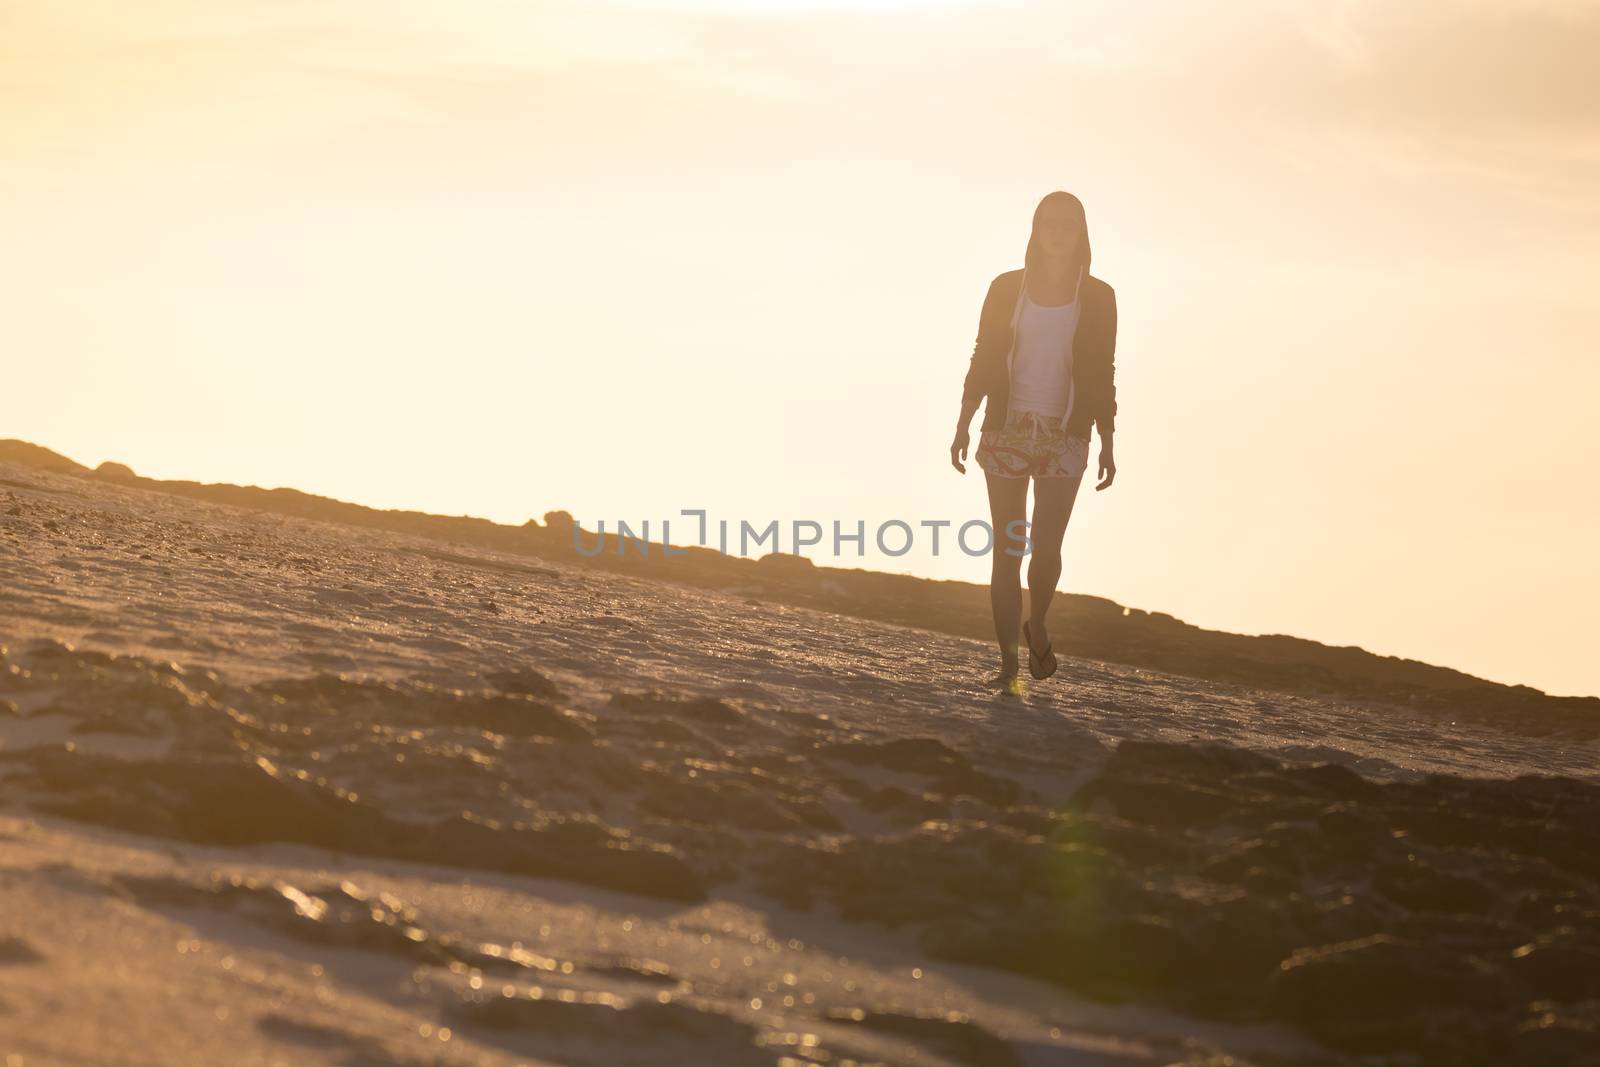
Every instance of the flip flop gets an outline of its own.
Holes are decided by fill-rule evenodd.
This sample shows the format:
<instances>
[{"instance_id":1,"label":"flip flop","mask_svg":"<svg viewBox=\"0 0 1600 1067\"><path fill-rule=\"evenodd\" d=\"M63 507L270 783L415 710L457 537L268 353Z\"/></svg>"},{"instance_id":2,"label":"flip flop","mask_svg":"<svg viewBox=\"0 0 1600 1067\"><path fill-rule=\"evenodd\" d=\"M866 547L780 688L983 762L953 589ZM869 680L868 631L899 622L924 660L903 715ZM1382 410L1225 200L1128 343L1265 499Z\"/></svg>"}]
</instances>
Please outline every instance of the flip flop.
<instances>
[{"instance_id":1,"label":"flip flop","mask_svg":"<svg viewBox=\"0 0 1600 1067\"><path fill-rule=\"evenodd\" d=\"M1028 620L1023 622L1023 634L1029 648L1029 672L1036 679L1043 679L1051 676L1056 672L1058 664L1053 653L1053 647L1047 646L1043 655L1038 655L1033 648ZM1036 661L1042 666L1042 670L1034 666Z\"/></svg>"}]
</instances>

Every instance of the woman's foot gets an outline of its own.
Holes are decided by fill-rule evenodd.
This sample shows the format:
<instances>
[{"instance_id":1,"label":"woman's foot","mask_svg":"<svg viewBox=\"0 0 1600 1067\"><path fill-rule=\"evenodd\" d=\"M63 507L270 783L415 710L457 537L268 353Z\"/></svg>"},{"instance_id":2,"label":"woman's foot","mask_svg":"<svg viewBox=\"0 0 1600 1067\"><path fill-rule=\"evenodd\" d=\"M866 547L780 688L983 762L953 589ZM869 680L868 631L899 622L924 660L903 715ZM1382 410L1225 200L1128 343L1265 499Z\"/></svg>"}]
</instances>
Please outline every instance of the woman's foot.
<instances>
[{"instance_id":1,"label":"woman's foot","mask_svg":"<svg viewBox=\"0 0 1600 1067\"><path fill-rule=\"evenodd\" d=\"M990 679L990 684L1014 694L1021 692L1020 671L1020 664L1018 656L1003 656L1000 672Z\"/></svg>"},{"instance_id":2,"label":"woman's foot","mask_svg":"<svg viewBox=\"0 0 1600 1067\"><path fill-rule=\"evenodd\" d=\"M1044 679L1054 675L1058 666L1047 632L1042 623L1035 624L1030 620L1023 623L1023 635L1029 649L1029 672L1036 679ZM1037 651L1041 643L1044 651Z\"/></svg>"}]
</instances>

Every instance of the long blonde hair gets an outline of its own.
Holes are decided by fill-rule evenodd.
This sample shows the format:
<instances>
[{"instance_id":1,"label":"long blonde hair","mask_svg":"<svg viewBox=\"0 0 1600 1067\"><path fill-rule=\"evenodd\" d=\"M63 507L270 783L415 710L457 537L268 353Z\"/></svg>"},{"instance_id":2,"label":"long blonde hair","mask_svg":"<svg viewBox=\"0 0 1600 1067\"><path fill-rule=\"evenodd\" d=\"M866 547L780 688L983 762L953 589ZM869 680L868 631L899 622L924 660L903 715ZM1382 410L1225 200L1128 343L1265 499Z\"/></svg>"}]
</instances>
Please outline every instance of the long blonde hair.
<instances>
[{"instance_id":1,"label":"long blonde hair","mask_svg":"<svg viewBox=\"0 0 1600 1067\"><path fill-rule=\"evenodd\" d=\"M1075 254L1075 262L1070 265L1066 276L1076 279L1078 286L1090 273L1092 255L1084 207L1078 197L1063 190L1055 190L1045 195L1036 207L1025 256L1025 268L1030 270L1036 266L1042 254L1037 247L1037 225L1039 216L1046 204L1063 199L1072 207L1080 228L1080 241Z\"/></svg>"}]
</instances>

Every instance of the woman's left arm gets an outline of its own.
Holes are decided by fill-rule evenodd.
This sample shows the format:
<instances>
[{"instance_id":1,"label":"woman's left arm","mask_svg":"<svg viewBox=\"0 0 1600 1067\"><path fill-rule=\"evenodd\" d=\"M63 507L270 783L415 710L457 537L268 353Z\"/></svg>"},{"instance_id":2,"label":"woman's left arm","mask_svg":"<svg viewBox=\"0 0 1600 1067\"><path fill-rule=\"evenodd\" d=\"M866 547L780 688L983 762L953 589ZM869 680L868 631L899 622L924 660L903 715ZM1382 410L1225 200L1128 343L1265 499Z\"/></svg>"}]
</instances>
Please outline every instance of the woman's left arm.
<instances>
[{"instance_id":1,"label":"woman's left arm","mask_svg":"<svg viewBox=\"0 0 1600 1067\"><path fill-rule=\"evenodd\" d=\"M1109 446L1113 434L1117 408L1115 378L1115 354L1117 327L1117 307L1114 289L1108 292L1108 305L1106 313L1105 360L1102 405L1097 421L1102 441Z\"/></svg>"},{"instance_id":2,"label":"woman's left arm","mask_svg":"<svg viewBox=\"0 0 1600 1067\"><path fill-rule=\"evenodd\" d=\"M1096 420L1100 432L1101 448L1098 463L1099 482L1094 486L1098 490L1105 489L1113 483L1116 472L1113 442L1115 416L1117 408L1114 372L1114 360L1117 326L1117 310L1114 290L1109 290L1106 317L1105 362L1103 370L1102 401Z\"/></svg>"}]
</instances>

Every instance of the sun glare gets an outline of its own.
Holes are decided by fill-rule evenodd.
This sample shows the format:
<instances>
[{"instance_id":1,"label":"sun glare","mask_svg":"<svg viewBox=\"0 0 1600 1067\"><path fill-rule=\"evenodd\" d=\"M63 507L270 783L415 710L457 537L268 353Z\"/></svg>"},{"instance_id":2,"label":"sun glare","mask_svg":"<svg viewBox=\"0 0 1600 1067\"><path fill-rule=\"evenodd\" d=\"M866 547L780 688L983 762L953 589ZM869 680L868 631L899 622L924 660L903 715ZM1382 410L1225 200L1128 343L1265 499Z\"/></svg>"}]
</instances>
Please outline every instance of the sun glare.
<instances>
[{"instance_id":1,"label":"sun glare","mask_svg":"<svg viewBox=\"0 0 1600 1067\"><path fill-rule=\"evenodd\" d=\"M612 0L617 6L657 11L738 15L788 15L814 13L907 13L944 10L972 6L974 0Z\"/></svg>"}]
</instances>

